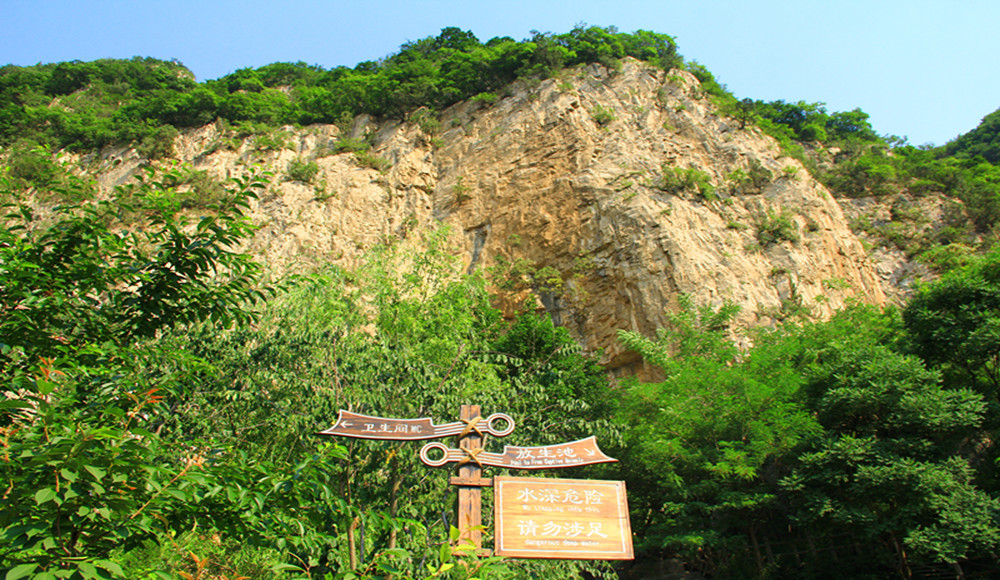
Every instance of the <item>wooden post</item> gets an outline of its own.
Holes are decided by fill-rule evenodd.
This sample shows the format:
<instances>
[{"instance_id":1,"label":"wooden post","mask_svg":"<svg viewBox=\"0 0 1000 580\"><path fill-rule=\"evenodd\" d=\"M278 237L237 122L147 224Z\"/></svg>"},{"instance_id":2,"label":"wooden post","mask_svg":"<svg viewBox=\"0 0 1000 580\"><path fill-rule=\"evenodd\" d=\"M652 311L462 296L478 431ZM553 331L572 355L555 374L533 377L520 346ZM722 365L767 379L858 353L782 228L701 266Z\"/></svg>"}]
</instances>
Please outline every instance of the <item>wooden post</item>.
<instances>
[{"instance_id":1,"label":"wooden post","mask_svg":"<svg viewBox=\"0 0 1000 580\"><path fill-rule=\"evenodd\" d=\"M482 508L481 493L482 467L473 459L460 464L458 471L458 479L454 481L458 486L458 527L460 531L460 540L470 540L478 551L482 546ZM474 430L469 430L459 441L459 447L469 453L470 458L475 458L476 450L482 449L483 445L482 437ZM460 411L460 419L467 422L472 422L478 419L481 415L480 405L462 405Z\"/></svg>"}]
</instances>

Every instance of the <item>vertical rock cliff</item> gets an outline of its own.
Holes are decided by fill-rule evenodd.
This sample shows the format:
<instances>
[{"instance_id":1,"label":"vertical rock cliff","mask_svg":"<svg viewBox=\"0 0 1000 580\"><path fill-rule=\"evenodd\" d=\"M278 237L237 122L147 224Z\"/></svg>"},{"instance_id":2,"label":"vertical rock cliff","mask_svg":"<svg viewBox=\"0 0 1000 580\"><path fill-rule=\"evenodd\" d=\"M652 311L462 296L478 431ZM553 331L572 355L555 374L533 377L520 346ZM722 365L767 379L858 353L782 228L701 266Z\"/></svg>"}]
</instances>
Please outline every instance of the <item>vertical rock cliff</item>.
<instances>
[{"instance_id":1,"label":"vertical rock cliff","mask_svg":"<svg viewBox=\"0 0 1000 580\"><path fill-rule=\"evenodd\" d=\"M783 156L774 140L717 113L692 75L678 71L665 72L628 59L617 72L594 64L539 83L517 83L493 104L484 99L462 103L433 118L418 112L408 121L377 123L361 117L352 127L318 126L285 130L286 149L263 149L251 139L235 140L214 124L182 136L176 145L178 159L219 177L237 174L256 162L275 172L275 181L252 211L261 228L251 249L277 271L300 270L324 261L351 263L368 247L440 222L452 227L455 248L471 270L516 262L528 291L507 298L507 307L524 298L547 310L591 351L600 350L608 367L625 371L637 361L615 340L618 329L653 333L683 293L700 305L740 304L742 325L768 324L795 311L823 318L852 300L881 304L886 296L861 243L852 233L836 200L794 160ZM101 160L100 181L106 188L125 181L143 162L131 151L120 151ZM307 183L283 179L291 162L315 162L319 172ZM346 138L366 138L374 145L363 159L350 152L336 152Z\"/></svg>"}]
</instances>

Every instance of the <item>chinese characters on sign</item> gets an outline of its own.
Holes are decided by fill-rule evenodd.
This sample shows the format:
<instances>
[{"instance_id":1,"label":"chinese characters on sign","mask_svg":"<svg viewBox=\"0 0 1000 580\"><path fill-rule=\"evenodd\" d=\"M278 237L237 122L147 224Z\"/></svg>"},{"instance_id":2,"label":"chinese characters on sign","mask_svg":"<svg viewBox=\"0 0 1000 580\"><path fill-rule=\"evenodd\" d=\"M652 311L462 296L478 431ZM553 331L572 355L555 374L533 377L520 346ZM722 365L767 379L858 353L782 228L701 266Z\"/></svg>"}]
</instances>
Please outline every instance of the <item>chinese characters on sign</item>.
<instances>
[{"instance_id":1,"label":"chinese characters on sign","mask_svg":"<svg viewBox=\"0 0 1000 580\"><path fill-rule=\"evenodd\" d=\"M473 462L481 466L488 466L527 469L543 469L578 466L617 461L602 452L597 445L594 436L568 443L537 447L504 446L504 453L478 452L473 456L460 449L451 449L440 443L429 443L422 448L420 454L421 460L427 465L436 467L451 462L465 463ZM436 449L444 453L440 459L431 459L429 452Z\"/></svg>"},{"instance_id":2,"label":"chinese characters on sign","mask_svg":"<svg viewBox=\"0 0 1000 580\"><path fill-rule=\"evenodd\" d=\"M366 439L401 440L425 440L460 435L469 432L503 437L514 431L515 423L511 417L503 413L495 413L483 420L477 418L471 421L450 423L443 425L433 425L431 418L403 419L377 417L341 410L334 426L319 433L325 435L335 435ZM506 424L502 429L494 426L497 422Z\"/></svg>"},{"instance_id":3,"label":"chinese characters on sign","mask_svg":"<svg viewBox=\"0 0 1000 580\"><path fill-rule=\"evenodd\" d=\"M633 559L633 551L624 482L614 481L495 477L495 554L502 556L529 558L591 559Z\"/></svg>"},{"instance_id":4,"label":"chinese characters on sign","mask_svg":"<svg viewBox=\"0 0 1000 580\"><path fill-rule=\"evenodd\" d=\"M527 469L542 469L547 468L575 466L616 461L606 455L598 447L594 436L568 443L539 447L525 447L505 446L503 455L504 459L504 467Z\"/></svg>"}]
</instances>

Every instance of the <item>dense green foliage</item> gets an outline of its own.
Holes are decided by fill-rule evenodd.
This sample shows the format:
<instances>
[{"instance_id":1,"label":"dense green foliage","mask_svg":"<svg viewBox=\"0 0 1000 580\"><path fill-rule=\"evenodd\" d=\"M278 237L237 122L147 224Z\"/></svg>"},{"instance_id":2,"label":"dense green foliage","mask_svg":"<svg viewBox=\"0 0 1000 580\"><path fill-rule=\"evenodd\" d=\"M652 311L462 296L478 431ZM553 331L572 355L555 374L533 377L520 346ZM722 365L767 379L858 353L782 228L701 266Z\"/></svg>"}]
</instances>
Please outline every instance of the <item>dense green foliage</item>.
<instances>
[{"instance_id":1,"label":"dense green foliage","mask_svg":"<svg viewBox=\"0 0 1000 580\"><path fill-rule=\"evenodd\" d=\"M398 52L377 62L367 61L350 68L342 66L329 69L303 63L276 63L255 69L241 69L220 79L198 83L180 64L149 59L105 60L24 67L10 65L0 68L0 144L7 145L20 141L60 148L87 149L113 144L142 143L153 150L179 128L201 126L220 118L232 124L253 123L274 126L288 124L333 123L362 114L399 118L421 106L436 110L475 96L502 91L508 84L520 78L547 77L564 67L596 61L612 67L617 60L630 55L668 69L683 62L671 37L642 30L628 35L611 28L581 27L564 34L537 33L522 42L504 36L482 43L470 32L446 27L440 35L404 44Z\"/></svg>"},{"instance_id":2,"label":"dense green foliage","mask_svg":"<svg viewBox=\"0 0 1000 580\"><path fill-rule=\"evenodd\" d=\"M754 102L754 111L760 118L759 123L770 132L781 132L796 141L807 142L829 142L836 143L850 140L877 141L878 137L868 121L868 115L859 109L848 112L828 113L824 105L820 103L808 103L801 101L790 104L780 100L769 102Z\"/></svg>"},{"instance_id":3,"label":"dense green foliage","mask_svg":"<svg viewBox=\"0 0 1000 580\"><path fill-rule=\"evenodd\" d=\"M928 264L945 269L951 266L940 258L943 247L980 246L988 251L1000 230L1000 170L997 143L1000 133L1000 111L988 115L976 129L941 147L915 147L898 138L879 136L874 132L865 113L859 110L829 114L821 103L740 101L723 91L717 97L720 106L744 126L752 122L780 142L786 153L798 159L836 194L843 197L883 197L905 194L917 198L931 194L940 194L955 201L948 222L925 236L900 235L901 227L872 230L913 255L926 254ZM900 224L914 220L903 215Z\"/></svg>"},{"instance_id":4,"label":"dense green foliage","mask_svg":"<svg viewBox=\"0 0 1000 580\"><path fill-rule=\"evenodd\" d=\"M169 99L197 95L197 84L190 73L181 64L146 58L135 58L131 60L101 60L90 62L71 62L25 67L9 65L0 68L0 140L5 146L17 141L61 147L100 147L112 143L152 141L162 137L165 130L161 117L171 113L161 110L150 114ZM211 122L214 115L200 121Z\"/></svg>"},{"instance_id":5,"label":"dense green foliage","mask_svg":"<svg viewBox=\"0 0 1000 580\"><path fill-rule=\"evenodd\" d=\"M785 154L801 161L811 173L841 198L890 197L900 194L917 198L938 193L954 201L946 224L926 234L904 234L905 223L914 219L906 217L898 224L880 229L862 227L915 256L924 254L929 265L945 270L952 265L944 256L968 247L989 250L1000 231L1000 152L997 145L1000 134L1000 111L989 114L977 128L941 147L909 145L904 138L878 135L870 124L868 115L859 109L847 112L828 112L824 103L773 101L768 102L745 98L740 101L699 64L690 62L686 68L696 76L719 110L738 122L740 130L754 126L778 140Z\"/></svg>"},{"instance_id":6,"label":"dense green foliage","mask_svg":"<svg viewBox=\"0 0 1000 580\"><path fill-rule=\"evenodd\" d=\"M978 127L954 140L943 147L943 153L962 159L973 159L977 157L981 157L991 164L1000 164L1000 109L984 117Z\"/></svg>"},{"instance_id":7,"label":"dense green foliage","mask_svg":"<svg viewBox=\"0 0 1000 580\"><path fill-rule=\"evenodd\" d=\"M757 336L755 347L739 354L726 335L732 307L683 311L653 340L625 332L624 341L665 372L665 381L631 385L621 407L623 423L630 426L624 455L633 506L643 516L632 521L646 551L677 555L723 577L822 577L840 550L837 572L840 578L906 576L913 567L937 562L942 564L991 555L1000 544L999 509L995 485L983 477L993 472L989 442L970 460L973 441L992 441L996 416L970 380L943 382L933 359L923 360L907 352L908 335L898 316L860 309L843 312L827 323L790 326ZM997 306L979 301L972 309L983 319L996 315ZM954 295L952 287L937 284L930 292ZM907 318L926 307L916 303L907 310Z\"/></svg>"},{"instance_id":8,"label":"dense green foliage","mask_svg":"<svg viewBox=\"0 0 1000 580\"><path fill-rule=\"evenodd\" d=\"M153 347L157 335L174 327L208 320L242 323L249 319L244 305L262 297L255 285L256 264L229 249L252 232L241 212L261 183L252 177L235 183L214 215L191 224L157 197L162 187L148 180L121 191L118 200L58 206L50 217L40 218L23 206L3 217L0 264L5 282L0 295L0 362L5 386L0 423L3 445L4 502L0 514L0 557L10 579L44 570L74 572L87 578L121 574L120 565L108 559L114 546L129 548L173 516L176 499L190 495L182 489L195 481L193 451L164 446L150 430L152 416L163 409L164 401L184 383L194 363L185 353ZM153 213L146 229L132 234L119 227L123 214L134 211ZM10 195L6 181L0 193Z\"/></svg>"}]
</instances>

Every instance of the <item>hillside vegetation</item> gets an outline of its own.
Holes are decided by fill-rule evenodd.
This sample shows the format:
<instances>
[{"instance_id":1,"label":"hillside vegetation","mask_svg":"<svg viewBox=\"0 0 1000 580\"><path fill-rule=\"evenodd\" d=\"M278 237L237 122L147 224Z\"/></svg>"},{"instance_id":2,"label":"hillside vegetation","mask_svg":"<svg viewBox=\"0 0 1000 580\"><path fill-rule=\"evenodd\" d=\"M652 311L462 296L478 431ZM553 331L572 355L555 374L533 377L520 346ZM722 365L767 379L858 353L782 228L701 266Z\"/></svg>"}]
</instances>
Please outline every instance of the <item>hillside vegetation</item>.
<instances>
[{"instance_id":1,"label":"hillside vegetation","mask_svg":"<svg viewBox=\"0 0 1000 580\"><path fill-rule=\"evenodd\" d=\"M196 127L221 119L233 124L275 126L289 124L334 123L362 114L400 117L422 106L437 110L468 98L496 100L496 93L518 78L544 78L568 66L592 62L610 64L627 55L669 68L682 64L670 36L642 31L630 35L597 28L580 28L563 35L540 34L521 42L508 38L495 38L484 44L469 32L447 27L439 36L402 45L399 52L377 62L362 62L353 68L337 67L329 70L303 63L276 63L256 69L241 69L221 79L198 83L182 65L148 58L119 61L70 62L32 67L7 66L0 70L0 142L9 145L19 141L73 149L101 147L112 143L153 142L179 128Z\"/></svg>"},{"instance_id":2,"label":"hillside vegetation","mask_svg":"<svg viewBox=\"0 0 1000 580\"><path fill-rule=\"evenodd\" d=\"M257 135L265 141L278 126L323 123L349 124L358 115L397 119L417 114L419 123L433 129L436 112L468 98L491 104L503 95L506 86L518 79L544 79L576 65L595 62L614 68L620 58L633 57L666 69L685 68L696 75L722 114L730 116L742 126L755 125L780 141L787 154L800 160L837 195L844 198L886 198L894 213L894 224L857 223L880 243L894 246L940 270L961 262L972 250L989 248L996 238L1000 209L1000 174L998 170L998 111L986 117L979 128L939 148L914 147L898 137L877 135L864 111L829 112L822 103L763 101L735 97L696 61L684 62L671 36L647 31L620 33L616 29L580 26L565 34L537 33L522 42L504 36L482 43L470 32L448 27L438 36L408 43L384 59L328 69L304 63L278 63L240 70L219 79L200 82L180 63L143 58L58 63L24 67L10 65L0 68L0 144L15 155L8 159L12 175L23 185L48 185L58 172L40 150L92 150L115 144L132 144L148 158L170 157L177 131L217 122L229 127L235 136ZM936 194L954 202L931 228L907 211L917 199Z\"/></svg>"},{"instance_id":3,"label":"hillside vegetation","mask_svg":"<svg viewBox=\"0 0 1000 580\"><path fill-rule=\"evenodd\" d=\"M5 205L0 245L0 566L6 580L65 578L475 578L650 577L647 565L670 558L715 578L854 578L1000 570L1000 472L1000 251L991 247L998 231L997 114L976 130L940 148L917 148L876 134L863 111L831 113L819 104L739 100L697 63L684 63L669 35L580 27L568 33L482 42L458 28L409 44L384 60L328 70L303 64L274 64L198 84L181 64L144 59L0 68L0 134L6 167L0 175L0 197ZM505 319L487 290L504 282L464 268L445 246L448 231L437 229L370 248L354 267L325 266L312 274L267 282L254 258L237 250L255 233L246 210L274 176L253 172L191 192L176 186L199 177L183 169L157 165L103 199L76 171L57 162L55 152L130 143L149 157L168 157L178 131L210 123L265 138L283 124L340 123L362 114L435 124L439 110L466 99L494 103L514 79L532 83L579 64L598 63L611 69L626 56L693 73L720 112L742 127L760 127L842 198L901 200L941 195L953 203L952 222L907 238L874 231L944 272L896 310L856 306L822 322L791 316L774 329L735 329L736 306L699 307L687 296L654 337L623 331L619 339L659 372L657 380L616 382L547 315L526 307ZM558 477L625 479L638 557L635 563L511 560L482 556L454 539L454 493L445 474L420 464L415 444L318 438L341 408L374 415L454 421L463 402L511 414L519 424L506 445L544 445L593 435L621 463L560 471ZM712 193L699 173L664 173L660 189L679 187ZM290 178L313 179L304 161Z\"/></svg>"}]
</instances>

